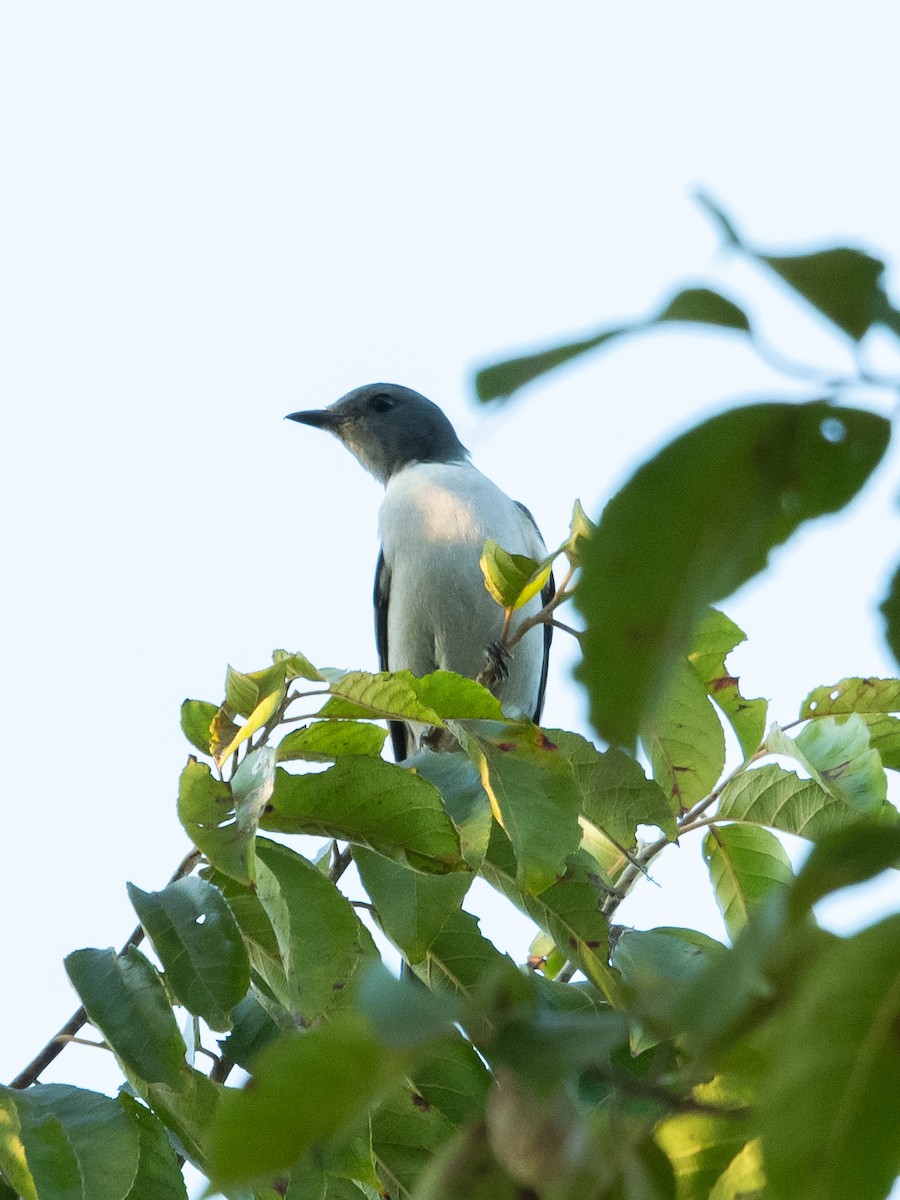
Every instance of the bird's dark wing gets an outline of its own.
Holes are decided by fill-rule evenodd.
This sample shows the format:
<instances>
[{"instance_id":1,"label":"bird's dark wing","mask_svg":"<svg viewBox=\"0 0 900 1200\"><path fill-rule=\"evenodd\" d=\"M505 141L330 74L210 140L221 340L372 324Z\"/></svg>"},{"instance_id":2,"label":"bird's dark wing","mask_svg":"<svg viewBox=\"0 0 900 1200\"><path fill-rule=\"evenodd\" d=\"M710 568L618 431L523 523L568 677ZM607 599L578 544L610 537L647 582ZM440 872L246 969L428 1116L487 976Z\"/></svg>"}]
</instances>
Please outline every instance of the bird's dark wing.
<instances>
[{"instance_id":1,"label":"bird's dark wing","mask_svg":"<svg viewBox=\"0 0 900 1200\"><path fill-rule=\"evenodd\" d=\"M537 702L532 718L535 723L539 725L545 698L549 659L549 654L553 630L552 625L545 623L543 627L543 653L541 674ZM552 571L548 580L541 592L542 605L546 606L555 595L556 589L554 576ZM516 504L534 528L538 535L543 540L536 522L528 508L516 500Z\"/></svg>"},{"instance_id":2,"label":"bird's dark wing","mask_svg":"<svg viewBox=\"0 0 900 1200\"><path fill-rule=\"evenodd\" d=\"M388 661L388 614L390 579L382 551L379 555L376 571L374 593L375 635L380 668L383 672L389 670ZM391 721L389 727L395 761L402 762L407 756L407 728L403 722Z\"/></svg>"}]
</instances>

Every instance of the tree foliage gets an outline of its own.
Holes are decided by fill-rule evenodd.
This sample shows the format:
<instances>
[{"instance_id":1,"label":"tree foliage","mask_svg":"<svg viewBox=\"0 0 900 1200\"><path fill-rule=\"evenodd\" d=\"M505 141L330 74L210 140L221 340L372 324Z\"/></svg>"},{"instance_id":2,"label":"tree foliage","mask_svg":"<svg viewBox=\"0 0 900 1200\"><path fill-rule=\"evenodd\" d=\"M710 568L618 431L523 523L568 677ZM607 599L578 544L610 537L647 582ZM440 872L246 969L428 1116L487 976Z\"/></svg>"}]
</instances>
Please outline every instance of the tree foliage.
<instances>
[{"instance_id":1,"label":"tree foliage","mask_svg":"<svg viewBox=\"0 0 900 1200\"><path fill-rule=\"evenodd\" d=\"M592 524L577 504L567 542L540 564L487 544L481 569L516 641L513 613L542 587L553 560L563 561L563 581L544 618L573 598L583 622L577 678L585 685L598 741L505 718L483 677L319 671L303 654L276 650L271 665L247 673L228 668L222 702L184 701L181 726L193 750L180 779L177 815L196 849L160 892L128 889L141 926L124 950L80 948L65 963L84 1010L66 1028L90 1021L119 1062L124 1084L118 1098L37 1080L54 1044L0 1094L0 1200L161 1200L186 1195L180 1165L188 1160L230 1200L404 1200L739 1200L878 1200L900 1169L900 917L889 917L845 939L819 928L813 908L826 895L900 866L900 816L888 799L886 772L900 770L900 680L816 681L787 726L772 720L764 699L744 696L726 661L745 634L717 607L805 522L845 506L877 468L890 436L886 419L843 399L850 380L830 380L826 395L733 408L681 435L638 469ZM727 244L773 273L855 344L877 323L900 334L876 258L846 247L790 257L753 249L711 205ZM728 945L686 928L627 930L616 924L617 907L666 845L700 830L710 887L728 928ZM572 357L665 322L704 323L753 339L752 323L735 302L706 287L681 290L652 317L485 369L476 381L482 399L501 398ZM517 963L486 937L463 903L479 877L536 926L528 962ZM422 749L401 765L383 760L384 719L417 721L438 728L454 750ZM813 849L796 875L777 834L807 838ZM400 979L386 969L372 932L377 928L404 960ZM896 581L884 605L890 646L900 645ZM339 884L352 862L369 901L348 901ZM726 764L725 725L734 732L742 760ZM313 858L297 848L298 833L322 839ZM208 1074L187 1043L213 1053Z\"/></svg>"}]
</instances>

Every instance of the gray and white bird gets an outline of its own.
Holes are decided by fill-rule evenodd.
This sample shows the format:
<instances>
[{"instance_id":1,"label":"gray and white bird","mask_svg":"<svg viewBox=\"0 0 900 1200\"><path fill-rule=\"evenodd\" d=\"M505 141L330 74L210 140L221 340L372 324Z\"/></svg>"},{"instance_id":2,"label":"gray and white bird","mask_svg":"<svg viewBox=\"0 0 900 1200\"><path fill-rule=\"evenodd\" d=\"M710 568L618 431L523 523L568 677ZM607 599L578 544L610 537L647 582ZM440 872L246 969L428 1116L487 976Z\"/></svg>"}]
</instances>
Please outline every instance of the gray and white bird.
<instances>
[{"instance_id":1,"label":"gray and white bird","mask_svg":"<svg viewBox=\"0 0 900 1200\"><path fill-rule=\"evenodd\" d=\"M469 462L469 455L442 409L418 393L401 385L377 383L355 389L327 408L288 414L288 419L332 432L373 476L386 486L379 517L381 544L374 590L376 642L382 671L407 669L418 677L443 668L474 679L484 669L486 652L500 640L504 612L487 591L479 564L486 540L492 538L505 550L541 561L547 550L532 516L525 507L509 498ZM540 719L545 693L551 625L531 628L516 646L495 691L506 711ZM396 761L406 758L417 730L392 721L391 732ZM542 593L518 611L518 620L535 612L554 595L552 577Z\"/></svg>"}]
</instances>

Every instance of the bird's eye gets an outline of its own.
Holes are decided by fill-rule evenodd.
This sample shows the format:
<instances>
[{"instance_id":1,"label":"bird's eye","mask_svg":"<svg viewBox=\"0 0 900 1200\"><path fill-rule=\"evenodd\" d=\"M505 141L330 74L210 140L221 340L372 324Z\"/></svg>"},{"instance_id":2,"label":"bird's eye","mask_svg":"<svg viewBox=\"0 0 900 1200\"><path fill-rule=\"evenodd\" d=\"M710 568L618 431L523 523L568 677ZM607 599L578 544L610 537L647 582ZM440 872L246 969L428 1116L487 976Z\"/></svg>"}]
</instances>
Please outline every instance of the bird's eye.
<instances>
[{"instance_id":1,"label":"bird's eye","mask_svg":"<svg viewBox=\"0 0 900 1200\"><path fill-rule=\"evenodd\" d=\"M385 412L394 407L394 401L388 394L380 393L373 396L370 400L370 407L377 412Z\"/></svg>"}]
</instances>

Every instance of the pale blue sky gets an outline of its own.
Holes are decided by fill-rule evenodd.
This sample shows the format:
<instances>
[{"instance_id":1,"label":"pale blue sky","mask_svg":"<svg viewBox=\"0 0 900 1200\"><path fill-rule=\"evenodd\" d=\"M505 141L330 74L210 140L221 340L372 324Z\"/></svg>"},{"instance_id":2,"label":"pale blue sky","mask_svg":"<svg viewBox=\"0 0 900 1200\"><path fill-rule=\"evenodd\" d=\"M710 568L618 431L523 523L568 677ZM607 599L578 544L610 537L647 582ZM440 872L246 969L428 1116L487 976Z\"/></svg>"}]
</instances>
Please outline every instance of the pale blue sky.
<instances>
[{"instance_id":1,"label":"pale blue sky","mask_svg":"<svg viewBox=\"0 0 900 1200\"><path fill-rule=\"evenodd\" d=\"M0 994L0 1078L8 1078L75 1007L60 961L73 947L121 943L133 924L124 881L158 888L187 848L174 811L177 778L187 751L177 725L182 697L220 698L226 662L257 669L277 645L300 649L320 664L375 667L370 605L379 489L336 443L281 420L284 412L327 404L353 386L381 378L416 387L446 408L479 466L535 512L549 544L561 540L576 495L593 514L633 467L675 432L732 399L795 394L733 338L670 331L628 343L547 379L499 414L473 405L472 368L504 353L649 311L680 281L705 277L747 301L771 339L795 354L840 363L840 351L750 268L717 255L716 236L689 194L706 185L758 241L789 248L848 239L900 263L900 168L896 152L898 18L894 4L601 3L377 4L93 3L5 6L0 14L0 311L7 454L2 483L7 516L3 712L8 748L4 812L3 941L8 983ZM814 527L776 559L775 570L726 607L752 639L736 659L749 693L773 697L773 716L790 721L808 688L849 674L893 672L873 609L898 553L897 452L847 516ZM720 927L706 892L686 883L689 849L670 852L623 919ZM583 707L564 650L556 655L546 715L548 724L581 724ZM117 1075L89 1051L70 1049L45 1078L114 1087ZM522 949L521 930L494 912L487 930ZM841 907L835 923L866 918ZM900 904L896 887L875 906Z\"/></svg>"}]
</instances>

